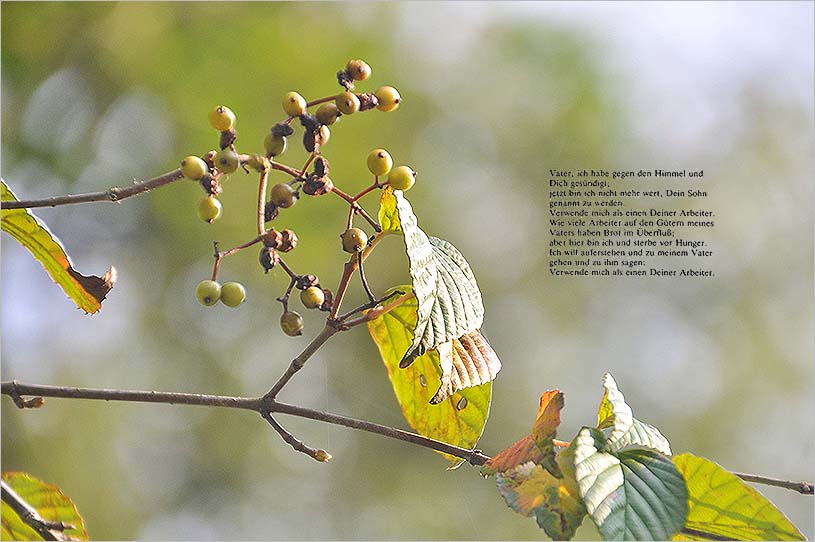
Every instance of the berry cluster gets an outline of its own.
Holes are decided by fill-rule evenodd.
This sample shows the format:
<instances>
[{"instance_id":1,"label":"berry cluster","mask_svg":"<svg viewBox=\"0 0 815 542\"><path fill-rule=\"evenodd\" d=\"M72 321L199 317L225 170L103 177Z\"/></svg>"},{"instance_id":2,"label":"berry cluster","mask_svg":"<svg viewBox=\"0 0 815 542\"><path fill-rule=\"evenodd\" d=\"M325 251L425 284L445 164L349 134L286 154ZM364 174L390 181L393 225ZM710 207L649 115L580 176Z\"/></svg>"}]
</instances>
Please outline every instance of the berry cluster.
<instances>
[{"instance_id":1,"label":"berry cluster","mask_svg":"<svg viewBox=\"0 0 815 542\"><path fill-rule=\"evenodd\" d=\"M284 333L290 336L302 335L304 324L302 316L289 308L289 297L295 288L300 290L300 301L305 308L330 312L329 320L336 320L347 282L340 285L338 297L329 289L321 287L315 275L295 273L280 256L296 248L299 239L293 230L267 228L268 223L277 219L281 211L293 207L303 195L314 197L334 193L349 204L348 221L340 237L342 249L352 255L350 264L357 267L373 308L375 300L364 278L362 263L381 228L358 202L366 194L389 185L398 190L408 190L414 185L416 174L410 167L403 165L393 167L393 160L387 149L374 149L367 156L367 168L374 177L372 184L354 196L343 192L329 176L330 163L322 154L322 148L331 136L330 128L342 117L374 109L386 112L394 111L401 103L399 92L391 86L381 86L374 93L355 92L355 84L371 77L371 67L361 59L351 59L337 75L337 80L344 90L338 94L310 101L294 90L285 94L280 102L287 117L273 126L263 139L264 154L240 154L236 149L236 114L228 107L220 104L208 113L209 124L220 133L219 151L211 151L200 157L191 155L182 159L180 170L184 177L197 181L207 194L198 206L198 216L205 222L212 223L222 215L223 208L216 196L221 193L224 177L242 168L247 174L251 168L260 174L258 197L258 233L256 238L223 252L215 245L215 264L211 280L204 280L197 286L196 295L202 305L211 306L220 301L227 306L237 307L246 300L246 289L238 282L217 283L221 259L258 243L262 244L258 260L266 273L279 266L290 276L290 283L285 293L276 299L284 305L280 325ZM277 161L288 149L288 139L296 132L292 124L296 118L303 129L303 146L310 155L304 166L298 169ZM288 181L273 184L267 194L268 177L272 171L279 171L291 176ZM361 215L375 231L372 236L352 224L356 215ZM316 110L312 115L308 110L316 106Z\"/></svg>"}]
</instances>

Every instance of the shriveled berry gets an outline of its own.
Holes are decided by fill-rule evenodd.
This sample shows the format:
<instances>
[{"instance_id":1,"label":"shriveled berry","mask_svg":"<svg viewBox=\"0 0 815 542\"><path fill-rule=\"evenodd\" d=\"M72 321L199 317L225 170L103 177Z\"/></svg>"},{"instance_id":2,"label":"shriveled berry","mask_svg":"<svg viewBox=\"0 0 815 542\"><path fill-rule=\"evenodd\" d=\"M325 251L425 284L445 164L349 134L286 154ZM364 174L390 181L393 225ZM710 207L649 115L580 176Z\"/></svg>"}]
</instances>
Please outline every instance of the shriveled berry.
<instances>
[{"instance_id":1,"label":"shriveled berry","mask_svg":"<svg viewBox=\"0 0 815 542\"><path fill-rule=\"evenodd\" d=\"M285 153L287 149L287 138L282 136L277 136L272 131L264 137L264 147L268 156L279 156Z\"/></svg>"},{"instance_id":2,"label":"shriveled berry","mask_svg":"<svg viewBox=\"0 0 815 542\"><path fill-rule=\"evenodd\" d=\"M346 66L346 70L354 80L359 81L365 80L369 78L372 72L371 68L364 60L358 59L353 59L348 61Z\"/></svg>"},{"instance_id":3,"label":"shriveled berry","mask_svg":"<svg viewBox=\"0 0 815 542\"><path fill-rule=\"evenodd\" d=\"M222 303L230 307L237 307L245 301L246 297L246 291L244 286L237 282L226 282L221 288L221 297L220 299Z\"/></svg>"},{"instance_id":4,"label":"shriveled berry","mask_svg":"<svg viewBox=\"0 0 815 542\"><path fill-rule=\"evenodd\" d=\"M388 174L392 167L392 156L384 149L374 149L369 154L367 158L367 167L375 176L382 176Z\"/></svg>"},{"instance_id":5,"label":"shriveled berry","mask_svg":"<svg viewBox=\"0 0 815 542\"><path fill-rule=\"evenodd\" d=\"M211 306L218 302L222 294L222 287L218 282L211 280L203 280L198 285L196 289L196 297L201 304L207 306Z\"/></svg>"},{"instance_id":6,"label":"shriveled berry","mask_svg":"<svg viewBox=\"0 0 815 542\"><path fill-rule=\"evenodd\" d=\"M322 289L316 286L313 286L301 291L300 296L301 301L304 306L309 309L313 309L321 306L325 300L324 293Z\"/></svg>"},{"instance_id":7,"label":"shriveled berry","mask_svg":"<svg viewBox=\"0 0 815 542\"><path fill-rule=\"evenodd\" d=\"M281 240L279 245L277 248L279 251L285 253L295 249L298 243L298 238L296 234L292 229L286 229L281 232Z\"/></svg>"},{"instance_id":8,"label":"shriveled berry","mask_svg":"<svg viewBox=\"0 0 815 542\"><path fill-rule=\"evenodd\" d=\"M280 183L273 186L271 190L271 201L277 206L283 208L288 208L292 206L296 203L296 198L294 190L288 183Z\"/></svg>"},{"instance_id":9,"label":"shriveled berry","mask_svg":"<svg viewBox=\"0 0 815 542\"><path fill-rule=\"evenodd\" d=\"M339 109L335 103L325 103L318 108L315 114L319 122L325 125L333 125L339 115Z\"/></svg>"},{"instance_id":10,"label":"shriveled berry","mask_svg":"<svg viewBox=\"0 0 815 542\"><path fill-rule=\"evenodd\" d=\"M377 110L378 109L385 112L389 112L395 110L399 106L401 99L399 92L395 88L388 86L383 86L376 90L375 94L378 100Z\"/></svg>"},{"instance_id":11,"label":"shriveled berry","mask_svg":"<svg viewBox=\"0 0 815 542\"><path fill-rule=\"evenodd\" d=\"M259 260L261 265L267 273L276 266L279 261L279 256L273 247L264 246L260 251Z\"/></svg>"},{"instance_id":12,"label":"shriveled berry","mask_svg":"<svg viewBox=\"0 0 815 542\"><path fill-rule=\"evenodd\" d=\"M346 91L336 96L335 103L340 112L346 115L350 115L358 111L360 107L360 102L357 96L353 92Z\"/></svg>"},{"instance_id":13,"label":"shriveled berry","mask_svg":"<svg viewBox=\"0 0 815 542\"><path fill-rule=\"evenodd\" d=\"M296 312L292 311L286 311L281 315L280 322L281 328L286 335L291 336L297 336L301 335L304 327L304 322L302 316Z\"/></svg>"},{"instance_id":14,"label":"shriveled berry","mask_svg":"<svg viewBox=\"0 0 815 542\"><path fill-rule=\"evenodd\" d=\"M347 230L340 236L342 241L343 251L350 253L355 253L361 250L366 246L368 239L367 234L359 228L354 227Z\"/></svg>"},{"instance_id":15,"label":"shriveled berry","mask_svg":"<svg viewBox=\"0 0 815 542\"><path fill-rule=\"evenodd\" d=\"M290 136L295 132L291 125L285 122L281 122L276 124L271 128L271 132L273 136L278 137L286 137Z\"/></svg>"},{"instance_id":16,"label":"shriveled berry","mask_svg":"<svg viewBox=\"0 0 815 542\"><path fill-rule=\"evenodd\" d=\"M410 167L402 165L395 168L391 171L388 177L388 183L395 189L404 191L409 189L414 185L416 174Z\"/></svg>"},{"instance_id":17,"label":"shriveled berry","mask_svg":"<svg viewBox=\"0 0 815 542\"><path fill-rule=\"evenodd\" d=\"M319 279L316 275L310 274L299 276L295 284L296 287L301 290L305 290L310 287L319 285Z\"/></svg>"},{"instance_id":18,"label":"shriveled berry","mask_svg":"<svg viewBox=\"0 0 815 542\"><path fill-rule=\"evenodd\" d=\"M221 172L226 174L231 173L237 170L240 164L240 159L237 153L230 148L225 148L218 152L215 157L214 162L215 167Z\"/></svg>"},{"instance_id":19,"label":"shriveled berry","mask_svg":"<svg viewBox=\"0 0 815 542\"><path fill-rule=\"evenodd\" d=\"M236 117L234 113L230 108L221 105L210 111L208 115L209 121L212 127L221 132L232 130L236 121Z\"/></svg>"},{"instance_id":20,"label":"shriveled berry","mask_svg":"<svg viewBox=\"0 0 815 542\"><path fill-rule=\"evenodd\" d=\"M286 114L292 117L296 117L302 115L306 112L307 103L304 97L297 92L291 91L286 94L283 99L282 102L283 109Z\"/></svg>"},{"instance_id":21,"label":"shriveled berry","mask_svg":"<svg viewBox=\"0 0 815 542\"><path fill-rule=\"evenodd\" d=\"M211 224L221 216L222 212L222 206L219 200L212 196L210 196L203 199L200 203L198 209L198 215L200 219Z\"/></svg>"},{"instance_id":22,"label":"shriveled berry","mask_svg":"<svg viewBox=\"0 0 815 542\"><path fill-rule=\"evenodd\" d=\"M185 178L195 180L201 180L208 172L208 168L203 159L193 155L191 155L184 158L181 162L181 171Z\"/></svg>"}]
</instances>

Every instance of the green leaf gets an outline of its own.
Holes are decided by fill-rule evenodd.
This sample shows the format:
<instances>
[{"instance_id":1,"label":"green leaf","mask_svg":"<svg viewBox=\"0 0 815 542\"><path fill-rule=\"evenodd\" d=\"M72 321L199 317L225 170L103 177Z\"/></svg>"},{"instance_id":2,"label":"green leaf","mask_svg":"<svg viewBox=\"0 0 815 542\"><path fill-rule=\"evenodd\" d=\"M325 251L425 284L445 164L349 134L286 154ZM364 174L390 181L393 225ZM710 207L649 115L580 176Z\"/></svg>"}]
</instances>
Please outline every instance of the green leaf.
<instances>
[{"instance_id":1,"label":"green leaf","mask_svg":"<svg viewBox=\"0 0 815 542\"><path fill-rule=\"evenodd\" d=\"M804 536L779 509L755 489L736 476L712 461L688 453L673 457L674 464L685 478L689 493L689 512L685 528L675 536L674 540L719 540L723 538L741 540L805 540Z\"/></svg>"},{"instance_id":2,"label":"green leaf","mask_svg":"<svg viewBox=\"0 0 815 542\"><path fill-rule=\"evenodd\" d=\"M661 453L646 449L629 449L615 454L607 451L607 442L603 433L593 428L583 427L570 446L574 455L574 469L580 495L589 514L606 540L668 540L683 527L688 514L687 489L684 479L670 459Z\"/></svg>"},{"instance_id":3,"label":"green leaf","mask_svg":"<svg viewBox=\"0 0 815 542\"><path fill-rule=\"evenodd\" d=\"M61 532L56 532L57 536L64 536L64 540L89 540L88 535L84 525L84 521L73 502L61 492L57 486L46 483L24 472L3 472L2 477L21 498L38 512L43 519L56 522L62 522L73 527ZM43 540L30 526L24 522L10 506L3 501L0 532L2 540Z\"/></svg>"},{"instance_id":4,"label":"green leaf","mask_svg":"<svg viewBox=\"0 0 815 542\"><path fill-rule=\"evenodd\" d=\"M610 373L605 373L603 381L605 392L598 413L598 429L603 430L607 440L606 447L607 451L614 452L638 448L644 448L656 451L671 456L671 449L668 441L657 428L642 422L633 417L632 410L627 404L623 395L617 387L616 383Z\"/></svg>"},{"instance_id":5,"label":"green leaf","mask_svg":"<svg viewBox=\"0 0 815 542\"><path fill-rule=\"evenodd\" d=\"M400 368L399 363L407 349L411 346L416 319L418 302L415 297L368 323L369 331L378 347L403 414L410 426L420 434L468 449L474 448L482 433L489 413L491 398L491 383L489 382L457 391L435 405L431 401L442 387L442 373L440 355L436 349L416 358L415 362L406 368ZM464 460L443 454L457 467ZM398 290L411 291L410 286L399 286ZM455 349L467 350L463 344Z\"/></svg>"},{"instance_id":6,"label":"green leaf","mask_svg":"<svg viewBox=\"0 0 815 542\"><path fill-rule=\"evenodd\" d=\"M101 303L116 281L116 270L112 267L101 277L83 275L77 272L59 239L49 231L45 223L26 209L3 209L1 213L2 230L7 232L29 250L42 265L52 278L79 307L87 313L95 313L101 309ZM16 197L3 180L1 201L17 201Z\"/></svg>"}]
</instances>

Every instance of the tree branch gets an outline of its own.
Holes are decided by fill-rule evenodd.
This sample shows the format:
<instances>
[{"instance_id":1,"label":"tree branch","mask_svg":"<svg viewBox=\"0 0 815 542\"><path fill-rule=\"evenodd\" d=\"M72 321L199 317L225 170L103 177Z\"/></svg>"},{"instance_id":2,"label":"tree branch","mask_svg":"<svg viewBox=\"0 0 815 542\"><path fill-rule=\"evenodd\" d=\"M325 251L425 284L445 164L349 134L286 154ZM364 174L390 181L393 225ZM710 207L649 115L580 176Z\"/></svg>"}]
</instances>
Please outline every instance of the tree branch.
<instances>
[{"instance_id":1,"label":"tree branch","mask_svg":"<svg viewBox=\"0 0 815 542\"><path fill-rule=\"evenodd\" d=\"M138 402L226 407L253 410L258 410L260 404L256 398L250 398L174 392L144 391L139 391L112 389L98 389L41 385L31 385L12 381L0 383L0 392L11 397L26 395L51 397L113 401Z\"/></svg>"},{"instance_id":2,"label":"tree branch","mask_svg":"<svg viewBox=\"0 0 815 542\"><path fill-rule=\"evenodd\" d=\"M330 413L278 402L272 398L265 396L254 398L170 392L121 390L115 389L95 389L26 384L15 381L8 381L0 383L0 392L13 398L28 395L50 397L112 401L141 402L232 408L256 411L296 450L300 451L300 445L308 448L290 434L275 421L270 421L270 413L281 413L356 429L415 444L462 458L474 465L484 464L490 457L477 450L469 450L406 431L383 425ZM315 454L307 453L313 457L320 454L320 450L309 449ZM315 457L318 461L326 460Z\"/></svg>"},{"instance_id":3,"label":"tree branch","mask_svg":"<svg viewBox=\"0 0 815 542\"><path fill-rule=\"evenodd\" d=\"M112 187L104 191L73 195L58 196L40 199L30 200L6 201L0 202L1 209L13 209L47 207L54 207L64 205L104 201L115 203L127 198L164 186L183 178L180 168L170 172L146 181L134 182L133 186L123 187Z\"/></svg>"},{"instance_id":4,"label":"tree branch","mask_svg":"<svg viewBox=\"0 0 815 542\"><path fill-rule=\"evenodd\" d=\"M475 466L484 465L491 457L478 450L469 450L414 433L375 423L331 413L279 402L268 394L255 398L171 392L119 390L115 389L97 389L24 384L13 380L0 383L0 392L11 397L19 408L26 408L21 396L31 396L112 401L140 402L234 408L258 412L268 422L298 451L300 446L309 450L305 452L319 461L326 461L324 450L316 450L304 445L275 421L270 421L272 413L280 413L351 428L403 441L458 457ZM805 495L813 495L813 484L806 481L796 482L780 480L751 474L732 473L746 481L789 489Z\"/></svg>"},{"instance_id":5,"label":"tree branch","mask_svg":"<svg viewBox=\"0 0 815 542\"><path fill-rule=\"evenodd\" d=\"M37 510L29 504L4 480L0 480L0 492L2 495L2 501L9 505L18 515L23 522L30 527L41 536L43 540L51 541L64 540L69 539L62 533L67 529L75 528L62 522L49 521L41 517Z\"/></svg>"},{"instance_id":6,"label":"tree branch","mask_svg":"<svg viewBox=\"0 0 815 542\"><path fill-rule=\"evenodd\" d=\"M746 481L761 484L783 488L797 492L806 495L811 495L815 494L815 487L812 483L804 481L798 482L788 481L751 474L733 472L733 474Z\"/></svg>"}]
</instances>

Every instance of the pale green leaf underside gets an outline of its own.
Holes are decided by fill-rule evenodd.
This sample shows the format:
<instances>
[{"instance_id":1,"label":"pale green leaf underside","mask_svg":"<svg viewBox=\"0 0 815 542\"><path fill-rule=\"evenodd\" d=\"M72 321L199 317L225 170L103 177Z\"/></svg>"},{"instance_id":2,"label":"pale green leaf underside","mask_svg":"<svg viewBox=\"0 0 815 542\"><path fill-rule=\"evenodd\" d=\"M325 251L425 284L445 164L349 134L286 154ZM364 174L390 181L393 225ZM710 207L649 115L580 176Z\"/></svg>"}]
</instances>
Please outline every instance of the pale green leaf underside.
<instances>
[{"instance_id":1,"label":"pale green leaf underside","mask_svg":"<svg viewBox=\"0 0 815 542\"><path fill-rule=\"evenodd\" d=\"M740 540L805 540L804 536L779 509L755 489L736 476L712 461L689 454L683 454L672 458L679 471L685 478L689 493L689 512L685 530L675 536L675 540L714 540L724 538Z\"/></svg>"},{"instance_id":2,"label":"pale green leaf underside","mask_svg":"<svg viewBox=\"0 0 815 542\"><path fill-rule=\"evenodd\" d=\"M379 217L385 233L403 233L409 262L414 292L418 300L418 315L412 343L401 363L404 368L416 357L479 329L483 322L484 310L481 295L471 268L459 251L451 243L435 237L429 237L420 229L409 202L401 191L386 188L382 193Z\"/></svg>"},{"instance_id":3,"label":"pale green leaf underside","mask_svg":"<svg viewBox=\"0 0 815 542\"><path fill-rule=\"evenodd\" d=\"M640 421L635 418L622 393L617 387L616 383L611 375L606 372L603 382L605 393L598 412L598 429L601 429L606 436L606 451L615 452L629 449L642 448L651 449L666 455L671 455L671 449L668 441L657 428Z\"/></svg>"},{"instance_id":4,"label":"pale green leaf underside","mask_svg":"<svg viewBox=\"0 0 815 542\"><path fill-rule=\"evenodd\" d=\"M437 284L434 301L428 324L423 333L421 344L426 351L481 328L483 322L484 310L481 295L473 273L468 263L457 249L447 241L431 236L429 240L432 247L437 270Z\"/></svg>"},{"instance_id":5,"label":"pale green leaf underside","mask_svg":"<svg viewBox=\"0 0 815 542\"><path fill-rule=\"evenodd\" d=\"M574 465L579 491L587 510L603 536L608 540L667 540L681 529L687 516L687 489L682 477L669 458L660 453L644 449L632 449L618 453L606 452L606 440L602 433L593 428L583 427L573 442Z\"/></svg>"},{"instance_id":6,"label":"pale green leaf underside","mask_svg":"<svg viewBox=\"0 0 815 542\"><path fill-rule=\"evenodd\" d=\"M103 277L81 275L75 270L71 261L59 239L49 231L45 223L26 209L4 209L1 213L2 230L8 233L32 253L53 279L77 305L81 309L88 313L94 313L100 310L102 301L113 286L117 272L111 267ZM17 201L16 197L3 180L0 198L4 201Z\"/></svg>"},{"instance_id":7,"label":"pale green leaf underside","mask_svg":"<svg viewBox=\"0 0 815 542\"><path fill-rule=\"evenodd\" d=\"M418 301L417 306L418 317L409 351L416 351L419 347L433 310L438 273L432 246L428 237L418 226L418 221L409 202L401 191L386 187L382 192L379 217L384 233L402 233L404 238L414 293Z\"/></svg>"},{"instance_id":8,"label":"pale green leaf underside","mask_svg":"<svg viewBox=\"0 0 815 542\"><path fill-rule=\"evenodd\" d=\"M41 517L49 521L62 522L74 526L63 533L72 540L88 540L88 535L85 529L84 522L73 502L61 492L57 486L46 483L24 472L3 472L2 477L22 499L37 510ZM2 522L1 535L2 540L43 540L33 529L23 522L10 506L2 502Z\"/></svg>"}]
</instances>

